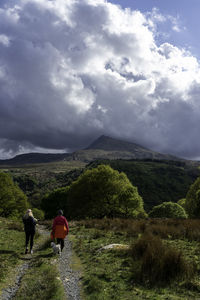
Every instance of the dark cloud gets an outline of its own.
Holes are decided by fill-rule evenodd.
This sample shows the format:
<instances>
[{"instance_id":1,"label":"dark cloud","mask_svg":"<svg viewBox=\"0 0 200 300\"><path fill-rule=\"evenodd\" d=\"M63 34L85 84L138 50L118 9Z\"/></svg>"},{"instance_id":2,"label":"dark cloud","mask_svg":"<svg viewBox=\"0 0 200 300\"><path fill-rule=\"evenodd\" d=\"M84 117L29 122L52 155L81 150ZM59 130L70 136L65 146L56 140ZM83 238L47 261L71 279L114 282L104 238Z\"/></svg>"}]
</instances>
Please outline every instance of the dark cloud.
<instances>
[{"instance_id":1,"label":"dark cloud","mask_svg":"<svg viewBox=\"0 0 200 300\"><path fill-rule=\"evenodd\" d=\"M168 43L157 45L155 40L156 20L160 22L167 18L157 15L155 19L155 11L145 16L138 11L124 10L103 0L56 0L50 1L39 0L1 1L0 8L0 137L1 157L10 156L20 152L37 150L44 151L70 151L85 147L102 133L122 139L127 139L157 150L191 158L200 156L200 143L198 139L200 109L199 111L200 70L198 62L191 54Z\"/></svg>"}]
</instances>

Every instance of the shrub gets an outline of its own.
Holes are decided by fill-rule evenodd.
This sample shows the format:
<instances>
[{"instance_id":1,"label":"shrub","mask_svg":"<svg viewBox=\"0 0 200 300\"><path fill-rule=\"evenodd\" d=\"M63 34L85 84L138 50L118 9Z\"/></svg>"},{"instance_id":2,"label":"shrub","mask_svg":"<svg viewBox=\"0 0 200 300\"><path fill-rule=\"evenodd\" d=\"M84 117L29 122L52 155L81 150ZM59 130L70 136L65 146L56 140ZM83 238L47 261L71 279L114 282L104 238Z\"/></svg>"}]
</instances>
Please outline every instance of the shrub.
<instances>
[{"instance_id":1,"label":"shrub","mask_svg":"<svg viewBox=\"0 0 200 300\"><path fill-rule=\"evenodd\" d=\"M149 217L156 218L178 218L183 219L187 218L186 212L185 211L183 207L176 203L170 202L165 202L160 205L156 206L155 206L149 214Z\"/></svg>"},{"instance_id":2,"label":"shrub","mask_svg":"<svg viewBox=\"0 0 200 300\"><path fill-rule=\"evenodd\" d=\"M194 218L200 218L200 176L190 187L188 192L186 196L185 207L187 214L188 212L189 217Z\"/></svg>"},{"instance_id":3,"label":"shrub","mask_svg":"<svg viewBox=\"0 0 200 300\"><path fill-rule=\"evenodd\" d=\"M165 246L159 237L156 237L150 234L144 234L136 243L131 246L130 252L133 262L133 275L134 279L140 283L143 283L150 286L157 285L163 285L167 284L171 282L176 278L183 279L187 279L192 277L195 273L195 267L187 262L183 257L182 252L168 246Z\"/></svg>"}]
</instances>

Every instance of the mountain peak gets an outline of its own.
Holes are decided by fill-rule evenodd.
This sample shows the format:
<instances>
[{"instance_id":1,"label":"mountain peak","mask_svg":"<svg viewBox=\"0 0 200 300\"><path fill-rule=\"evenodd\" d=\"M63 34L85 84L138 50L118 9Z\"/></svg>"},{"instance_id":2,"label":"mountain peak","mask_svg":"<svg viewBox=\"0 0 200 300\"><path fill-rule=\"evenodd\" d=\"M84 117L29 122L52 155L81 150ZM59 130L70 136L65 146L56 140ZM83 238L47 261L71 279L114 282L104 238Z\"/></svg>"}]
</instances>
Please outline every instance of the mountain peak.
<instances>
[{"instance_id":1,"label":"mountain peak","mask_svg":"<svg viewBox=\"0 0 200 300\"><path fill-rule=\"evenodd\" d=\"M134 143L113 138L105 135L102 135L90 145L86 148L86 150L93 149L99 149L107 151L126 151L130 152L140 150L147 150L145 148Z\"/></svg>"}]
</instances>

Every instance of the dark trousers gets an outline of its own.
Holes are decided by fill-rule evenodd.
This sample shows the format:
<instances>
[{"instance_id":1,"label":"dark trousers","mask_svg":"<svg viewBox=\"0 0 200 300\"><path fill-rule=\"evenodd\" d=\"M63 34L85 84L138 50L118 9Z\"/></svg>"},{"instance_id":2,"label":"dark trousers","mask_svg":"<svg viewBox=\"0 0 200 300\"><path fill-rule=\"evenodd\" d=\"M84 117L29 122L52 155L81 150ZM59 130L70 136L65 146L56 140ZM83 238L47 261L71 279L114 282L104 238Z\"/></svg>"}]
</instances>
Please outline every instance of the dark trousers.
<instances>
[{"instance_id":1,"label":"dark trousers","mask_svg":"<svg viewBox=\"0 0 200 300\"><path fill-rule=\"evenodd\" d=\"M63 250L64 246L64 239L58 238L57 239L57 244L60 244L61 248L61 252Z\"/></svg>"},{"instance_id":2,"label":"dark trousers","mask_svg":"<svg viewBox=\"0 0 200 300\"><path fill-rule=\"evenodd\" d=\"M30 239L30 249L32 249L33 245L33 241L35 233L34 231L27 231L26 233L25 231L26 237L26 248L28 248L29 241Z\"/></svg>"}]
</instances>

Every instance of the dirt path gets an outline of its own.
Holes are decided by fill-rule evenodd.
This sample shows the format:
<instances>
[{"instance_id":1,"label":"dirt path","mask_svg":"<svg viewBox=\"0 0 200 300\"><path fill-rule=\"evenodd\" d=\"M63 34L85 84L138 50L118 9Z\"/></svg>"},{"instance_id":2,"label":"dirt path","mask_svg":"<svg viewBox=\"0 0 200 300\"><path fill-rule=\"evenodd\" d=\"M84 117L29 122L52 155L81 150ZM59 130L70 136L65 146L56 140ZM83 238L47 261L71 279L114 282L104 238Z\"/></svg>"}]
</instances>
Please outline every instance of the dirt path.
<instances>
[{"instance_id":1,"label":"dirt path","mask_svg":"<svg viewBox=\"0 0 200 300\"><path fill-rule=\"evenodd\" d=\"M80 293L80 272L73 270L71 266L72 264L72 244L68 238L65 239L65 246L60 257L58 257L58 268L60 275L61 280L62 280L67 300L81 300ZM20 286L22 280L27 271L31 266L31 262L33 258L29 253L25 258L26 262L15 268L16 275L13 284L2 290L2 293L0 297L0 300L12 300L15 296ZM49 236L50 232L46 230L44 226L38 224L37 228L38 232L43 236ZM38 245L36 244L33 249L36 253L37 251ZM42 298L37 300L43 300Z\"/></svg>"}]
</instances>

